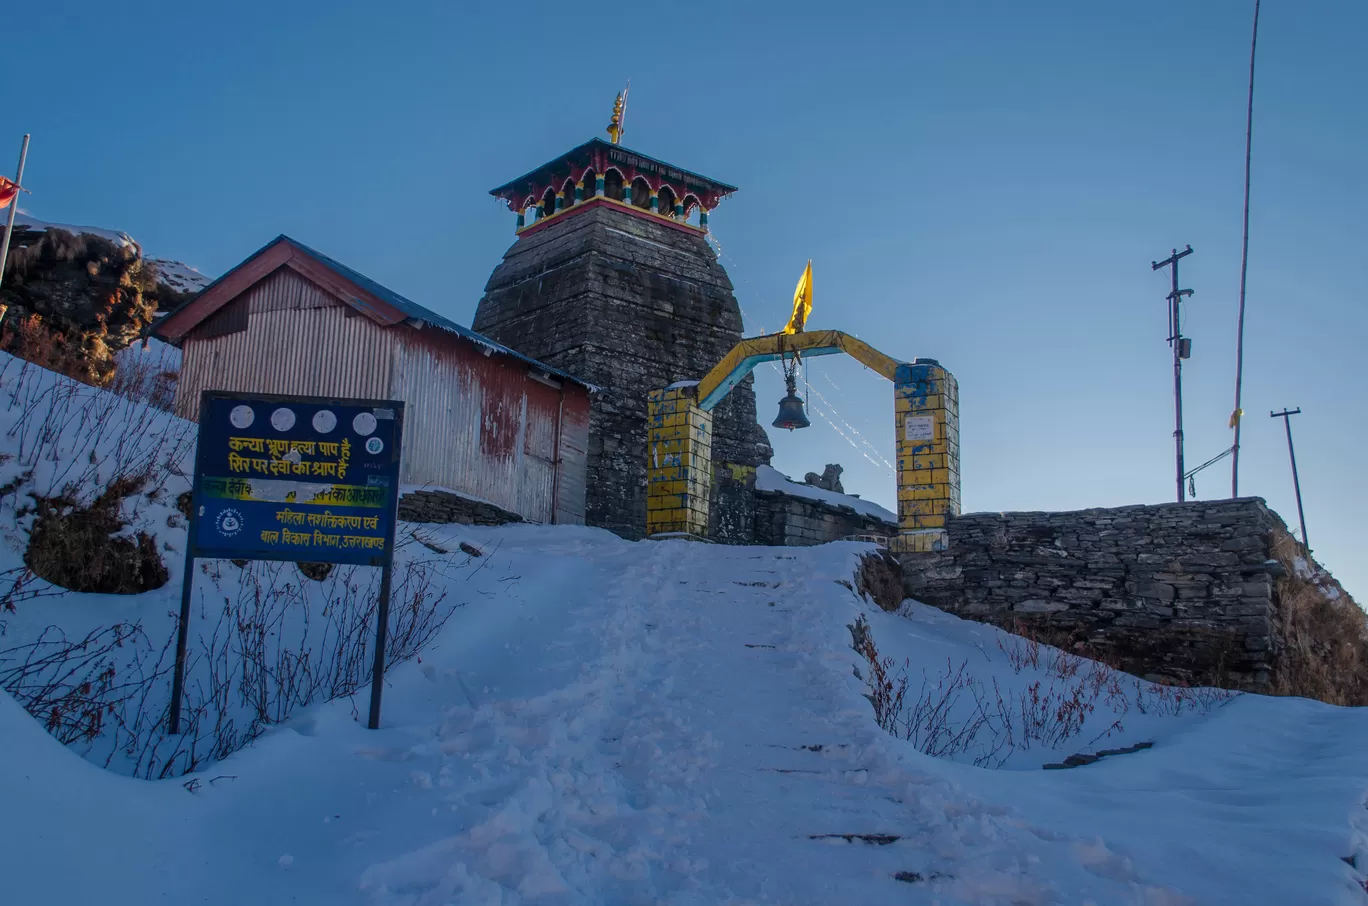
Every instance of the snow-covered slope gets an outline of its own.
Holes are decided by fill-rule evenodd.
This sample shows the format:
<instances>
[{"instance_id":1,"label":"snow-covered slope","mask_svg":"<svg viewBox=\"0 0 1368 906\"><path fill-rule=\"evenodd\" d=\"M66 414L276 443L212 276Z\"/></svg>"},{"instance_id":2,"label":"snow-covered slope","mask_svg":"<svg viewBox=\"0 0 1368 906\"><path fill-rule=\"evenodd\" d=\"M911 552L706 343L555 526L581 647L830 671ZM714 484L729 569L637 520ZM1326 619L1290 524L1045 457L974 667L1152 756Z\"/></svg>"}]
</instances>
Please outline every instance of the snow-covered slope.
<instances>
[{"instance_id":1,"label":"snow-covered slope","mask_svg":"<svg viewBox=\"0 0 1368 906\"><path fill-rule=\"evenodd\" d=\"M1368 711L1293 700L1160 688L909 601L898 615L881 612L851 590L863 544L768 548L622 540L596 529L518 525L497 529L405 524L399 565L459 606L420 656L389 671L381 731L364 730L366 691L294 710L254 743L183 778L184 740L142 747L109 730L64 748L7 694L0 691L0 904L143 906L154 903L439 906L446 904L1135 904L1358 904L1368 863ZM0 676L6 651L55 624L73 640L117 621L140 623L150 648L125 637L109 656L121 683L143 671L129 651L165 658L178 600L186 530L174 504L193 458L191 426L165 413L0 355L0 579ZM335 646L335 595L365 596L374 571L339 573L331 583L301 581L288 563L269 570L212 562L196 577L190 686L209 723L248 736L258 692L243 650L263 651L275 678ZM112 477L150 465L154 484L124 500L128 530L151 534L171 571L167 585L140 595L75 595L23 577L23 551L33 519L31 493L91 501ZM1041 770L1070 755L1153 745L1066 770ZM160 715L168 692L164 673L146 689L146 713Z\"/></svg>"},{"instance_id":2,"label":"snow-covered slope","mask_svg":"<svg viewBox=\"0 0 1368 906\"><path fill-rule=\"evenodd\" d=\"M1142 716L1097 746L1153 739L1153 748L1063 772L1035 766L1086 746L1087 732L1056 752L1029 751L1000 771L927 756L875 726L848 628L862 613L884 652L937 675L948 660L1008 689L1029 688L1034 667L1015 672L1009 636L916 605L900 616L871 609L845 586L863 546L843 543L803 550L624 542L597 530L522 526L493 529L420 527L427 544L448 551L464 540L485 550L484 568L452 585L466 605L448 625L436 648L390 675L382 731L364 730L349 699L312 708L192 781L136 782L102 773L54 744L11 701L0 702L0 885L10 903L279 903L420 906L473 903L1078 904L1361 904L1365 898L1346 856L1365 864L1368 714L1302 701L1241 696L1204 714Z\"/></svg>"},{"instance_id":3,"label":"snow-covered slope","mask_svg":"<svg viewBox=\"0 0 1368 906\"><path fill-rule=\"evenodd\" d=\"M161 282L180 292L187 293L197 293L212 282L212 279L194 268L181 262L157 258L150 259L156 267Z\"/></svg>"}]
</instances>

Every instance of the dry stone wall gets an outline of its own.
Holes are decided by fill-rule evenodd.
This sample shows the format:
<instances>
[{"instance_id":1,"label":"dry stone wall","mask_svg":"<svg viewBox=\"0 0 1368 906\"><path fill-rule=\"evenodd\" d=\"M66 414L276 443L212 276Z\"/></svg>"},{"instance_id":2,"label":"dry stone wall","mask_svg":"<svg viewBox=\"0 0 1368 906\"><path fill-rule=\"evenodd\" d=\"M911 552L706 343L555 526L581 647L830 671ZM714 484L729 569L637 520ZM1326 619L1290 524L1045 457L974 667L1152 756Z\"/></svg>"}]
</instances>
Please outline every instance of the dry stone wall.
<instances>
[{"instance_id":1,"label":"dry stone wall","mask_svg":"<svg viewBox=\"0 0 1368 906\"><path fill-rule=\"evenodd\" d=\"M420 490L407 493L401 496L398 507L399 518L403 521L425 523L455 523L493 526L524 521L519 515L505 510L492 503L476 500L446 491L432 490Z\"/></svg>"},{"instance_id":2,"label":"dry stone wall","mask_svg":"<svg viewBox=\"0 0 1368 906\"><path fill-rule=\"evenodd\" d=\"M878 518L861 514L852 508L803 497L793 496L774 491L755 491L754 496L755 504L754 543L775 546L804 546L820 544L853 536L887 537L897 532L897 525Z\"/></svg>"},{"instance_id":3,"label":"dry stone wall","mask_svg":"<svg viewBox=\"0 0 1368 906\"><path fill-rule=\"evenodd\" d=\"M1082 641L1106 659L1131 673L1158 679L1250 689L1267 688L1279 648L1274 580L1281 568L1270 557L1274 531L1285 531L1282 520L1256 498L1048 513L1029 512L969 514L950 520L948 551L902 556L907 595L954 614L1011 629L1020 621L1053 639Z\"/></svg>"}]
</instances>

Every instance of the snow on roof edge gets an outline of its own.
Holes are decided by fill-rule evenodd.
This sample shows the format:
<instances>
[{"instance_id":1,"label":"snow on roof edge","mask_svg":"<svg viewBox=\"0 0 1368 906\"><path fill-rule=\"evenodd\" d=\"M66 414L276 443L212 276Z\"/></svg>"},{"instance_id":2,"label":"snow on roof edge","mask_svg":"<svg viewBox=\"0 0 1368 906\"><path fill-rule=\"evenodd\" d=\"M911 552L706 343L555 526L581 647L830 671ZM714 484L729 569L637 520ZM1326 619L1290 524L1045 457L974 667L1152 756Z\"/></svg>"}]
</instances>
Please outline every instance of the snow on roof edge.
<instances>
[{"instance_id":1,"label":"snow on roof edge","mask_svg":"<svg viewBox=\"0 0 1368 906\"><path fill-rule=\"evenodd\" d=\"M860 514L896 525L898 521L895 514L870 501L796 482L770 466L762 465L757 467L756 482L756 490L778 493L815 500L830 505L849 508Z\"/></svg>"}]
</instances>

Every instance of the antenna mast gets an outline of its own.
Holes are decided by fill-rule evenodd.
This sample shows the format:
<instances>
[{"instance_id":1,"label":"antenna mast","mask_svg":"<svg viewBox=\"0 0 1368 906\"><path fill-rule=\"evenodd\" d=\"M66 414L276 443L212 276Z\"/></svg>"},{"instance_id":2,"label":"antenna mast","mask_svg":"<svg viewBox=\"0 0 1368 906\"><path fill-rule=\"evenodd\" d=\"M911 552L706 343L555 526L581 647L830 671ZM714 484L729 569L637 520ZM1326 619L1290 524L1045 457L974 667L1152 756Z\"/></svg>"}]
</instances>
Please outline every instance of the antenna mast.
<instances>
[{"instance_id":1,"label":"antenna mast","mask_svg":"<svg viewBox=\"0 0 1368 906\"><path fill-rule=\"evenodd\" d=\"M1183 297L1193 295L1192 289L1179 289L1178 262L1194 251L1189 244L1182 253L1174 249L1170 257L1161 262L1152 262L1152 270L1171 267L1172 289L1167 299L1170 304L1169 318L1170 326L1168 341L1173 350L1173 364L1175 411L1175 431L1177 500L1181 503L1186 499L1184 460L1184 444L1181 383L1182 361L1190 356L1191 340L1181 335L1181 301Z\"/></svg>"}]
</instances>

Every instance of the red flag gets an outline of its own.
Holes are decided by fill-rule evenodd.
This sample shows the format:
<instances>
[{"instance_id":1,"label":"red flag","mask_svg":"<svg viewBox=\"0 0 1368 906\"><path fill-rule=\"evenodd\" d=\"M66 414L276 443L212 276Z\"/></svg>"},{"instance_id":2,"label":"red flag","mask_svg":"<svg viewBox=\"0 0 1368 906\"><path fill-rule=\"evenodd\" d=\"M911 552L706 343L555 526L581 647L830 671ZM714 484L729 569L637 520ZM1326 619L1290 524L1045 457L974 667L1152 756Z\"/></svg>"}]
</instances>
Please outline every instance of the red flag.
<instances>
[{"instance_id":1,"label":"red flag","mask_svg":"<svg viewBox=\"0 0 1368 906\"><path fill-rule=\"evenodd\" d=\"M19 192L19 186L4 176L0 176L0 209L4 209L9 205Z\"/></svg>"}]
</instances>

